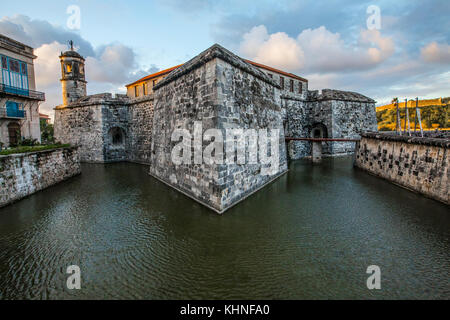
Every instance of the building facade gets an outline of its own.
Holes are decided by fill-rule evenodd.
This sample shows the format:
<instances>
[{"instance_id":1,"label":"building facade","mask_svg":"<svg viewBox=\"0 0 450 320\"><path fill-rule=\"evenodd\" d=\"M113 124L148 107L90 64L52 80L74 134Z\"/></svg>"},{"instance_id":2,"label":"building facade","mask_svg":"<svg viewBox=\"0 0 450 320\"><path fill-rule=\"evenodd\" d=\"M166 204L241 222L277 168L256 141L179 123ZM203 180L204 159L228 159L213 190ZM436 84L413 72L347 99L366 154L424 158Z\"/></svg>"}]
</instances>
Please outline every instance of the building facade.
<instances>
[{"instance_id":1,"label":"building facade","mask_svg":"<svg viewBox=\"0 0 450 320\"><path fill-rule=\"evenodd\" d=\"M46 124L46 125L50 124L50 118L47 114L39 113L40 122Z\"/></svg>"},{"instance_id":2,"label":"building facade","mask_svg":"<svg viewBox=\"0 0 450 320\"><path fill-rule=\"evenodd\" d=\"M298 159L312 155L310 142L298 141L284 142L286 137L358 138L363 131L375 131L377 126L375 111L375 101L357 93L326 89L321 92L308 90L308 81L296 75L240 58L226 49L216 44L182 65L147 76L127 86L127 95L112 95L107 93L88 96L81 90L75 92L75 88L82 88L85 84L84 73L64 79L65 63L62 61L63 79L63 97L76 97L75 101L64 100L64 104L55 108L55 137L57 141L79 145L81 161L98 162L130 161L149 164L149 174L215 211L222 212L245 198L285 172L288 159ZM172 141L171 136L175 129L185 129L191 133L199 123L204 131L215 128L224 134L227 129L279 129L279 156L275 175L261 175L263 164L192 164L176 165L171 160L171 152L176 143ZM323 152L330 156L349 154L355 148L351 142L323 142ZM76 52L71 51L61 54L62 59L75 56ZM79 70L84 69L84 62L78 56ZM225 140L224 144L233 143Z\"/></svg>"},{"instance_id":3,"label":"building facade","mask_svg":"<svg viewBox=\"0 0 450 320\"><path fill-rule=\"evenodd\" d=\"M33 53L33 48L32 48L0 34L0 66L1 70L0 75L0 143L5 147L17 145L23 138L41 140L40 134L39 117L39 103L45 100L45 93L35 91L36 87L35 81L34 64L33 62L36 57Z\"/></svg>"},{"instance_id":4,"label":"building facade","mask_svg":"<svg viewBox=\"0 0 450 320\"><path fill-rule=\"evenodd\" d=\"M172 71L180 67L182 65L179 65L163 70L157 72L149 75L138 80L130 84L126 85L127 91L127 96L131 98L136 98L144 96L153 94L153 87L168 75Z\"/></svg>"}]
</instances>

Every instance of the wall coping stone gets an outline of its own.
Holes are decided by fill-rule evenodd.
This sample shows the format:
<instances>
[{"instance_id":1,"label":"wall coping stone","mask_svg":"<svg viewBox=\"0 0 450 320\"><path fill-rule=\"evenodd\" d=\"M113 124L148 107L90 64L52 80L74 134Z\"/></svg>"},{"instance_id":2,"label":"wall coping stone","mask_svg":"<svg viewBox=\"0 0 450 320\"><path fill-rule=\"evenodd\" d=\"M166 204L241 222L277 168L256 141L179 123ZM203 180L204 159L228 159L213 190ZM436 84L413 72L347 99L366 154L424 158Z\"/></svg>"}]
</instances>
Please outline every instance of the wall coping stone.
<instances>
[{"instance_id":1,"label":"wall coping stone","mask_svg":"<svg viewBox=\"0 0 450 320\"><path fill-rule=\"evenodd\" d=\"M104 94L92 95L84 97L76 101L71 103L66 106L61 105L54 108L54 110L59 110L75 108L91 106L106 105L114 106L117 105L122 106L127 105L131 105L143 102L150 101L154 101L154 93L140 97L134 98L130 98L125 95L117 95L113 98L111 94Z\"/></svg>"},{"instance_id":2,"label":"wall coping stone","mask_svg":"<svg viewBox=\"0 0 450 320\"><path fill-rule=\"evenodd\" d=\"M72 146L68 147L65 147L57 148L42 150L27 152L10 154L8 155L0 155L0 159L13 158L17 158L26 156L34 154L49 153L53 152L57 150L65 150L63 149L70 150L75 150L79 148L79 146Z\"/></svg>"},{"instance_id":3,"label":"wall coping stone","mask_svg":"<svg viewBox=\"0 0 450 320\"><path fill-rule=\"evenodd\" d=\"M307 99L293 95L294 94L288 94L284 93L280 95L280 97L281 99L290 100L306 102L308 102Z\"/></svg>"},{"instance_id":4,"label":"wall coping stone","mask_svg":"<svg viewBox=\"0 0 450 320\"><path fill-rule=\"evenodd\" d=\"M380 140L391 141L402 142L412 144L427 145L431 146L442 147L446 149L450 147L450 139L444 138L417 137L409 136L402 136L395 134L387 133L371 132L367 132L360 135L364 138L376 139Z\"/></svg>"},{"instance_id":5,"label":"wall coping stone","mask_svg":"<svg viewBox=\"0 0 450 320\"><path fill-rule=\"evenodd\" d=\"M345 101L357 102L372 103L376 103L376 101L368 97L358 93L349 91L345 91L330 89L322 89L322 93L319 94L318 90L314 90L308 91L308 97L314 101L336 100Z\"/></svg>"}]
</instances>

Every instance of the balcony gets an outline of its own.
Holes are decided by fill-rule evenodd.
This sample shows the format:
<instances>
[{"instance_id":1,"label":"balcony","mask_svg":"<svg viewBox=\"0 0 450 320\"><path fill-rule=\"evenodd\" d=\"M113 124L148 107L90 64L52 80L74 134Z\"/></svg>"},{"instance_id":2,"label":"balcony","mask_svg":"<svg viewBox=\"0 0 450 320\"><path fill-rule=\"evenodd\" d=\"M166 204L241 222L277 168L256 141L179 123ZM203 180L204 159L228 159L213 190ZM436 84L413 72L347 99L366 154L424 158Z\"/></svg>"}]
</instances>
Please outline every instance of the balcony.
<instances>
[{"instance_id":1,"label":"balcony","mask_svg":"<svg viewBox=\"0 0 450 320\"><path fill-rule=\"evenodd\" d=\"M26 111L24 110L20 110L3 107L0 107L0 118L5 118L24 119L26 116Z\"/></svg>"},{"instance_id":2,"label":"balcony","mask_svg":"<svg viewBox=\"0 0 450 320\"><path fill-rule=\"evenodd\" d=\"M23 107L23 104L12 101L7 101L5 105L1 107L0 108L0 118L1 118L24 119L26 116L26 112Z\"/></svg>"},{"instance_id":3,"label":"balcony","mask_svg":"<svg viewBox=\"0 0 450 320\"><path fill-rule=\"evenodd\" d=\"M4 84L0 84L0 94L3 94L16 96L25 98L33 100L44 101L45 101L45 93L31 90L23 89L6 85Z\"/></svg>"}]
</instances>

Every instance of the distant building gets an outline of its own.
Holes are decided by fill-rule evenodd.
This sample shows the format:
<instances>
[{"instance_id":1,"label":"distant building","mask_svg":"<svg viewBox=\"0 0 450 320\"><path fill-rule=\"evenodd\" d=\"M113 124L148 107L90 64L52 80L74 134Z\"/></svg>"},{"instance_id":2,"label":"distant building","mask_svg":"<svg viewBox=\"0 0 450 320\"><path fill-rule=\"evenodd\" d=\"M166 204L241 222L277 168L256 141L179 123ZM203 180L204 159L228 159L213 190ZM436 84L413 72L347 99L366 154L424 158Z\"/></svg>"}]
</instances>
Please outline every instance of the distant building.
<instances>
[{"instance_id":1,"label":"distant building","mask_svg":"<svg viewBox=\"0 0 450 320\"><path fill-rule=\"evenodd\" d=\"M33 52L33 48L14 40L0 34L0 66L1 70L0 75L0 142L6 147L15 145L20 142L20 138L31 138L40 141L39 110L39 103L45 100L45 93L35 91L35 74L33 61L36 57Z\"/></svg>"},{"instance_id":2,"label":"distant building","mask_svg":"<svg viewBox=\"0 0 450 320\"><path fill-rule=\"evenodd\" d=\"M127 96L131 98L141 97L147 95L153 94L153 87L172 71L182 65L178 65L164 70L162 70L144 77L130 84L126 85L127 91Z\"/></svg>"},{"instance_id":3,"label":"distant building","mask_svg":"<svg viewBox=\"0 0 450 320\"><path fill-rule=\"evenodd\" d=\"M46 122L44 123L49 124L50 122L50 118L49 116L45 114L39 113L39 118L41 122Z\"/></svg>"}]
</instances>

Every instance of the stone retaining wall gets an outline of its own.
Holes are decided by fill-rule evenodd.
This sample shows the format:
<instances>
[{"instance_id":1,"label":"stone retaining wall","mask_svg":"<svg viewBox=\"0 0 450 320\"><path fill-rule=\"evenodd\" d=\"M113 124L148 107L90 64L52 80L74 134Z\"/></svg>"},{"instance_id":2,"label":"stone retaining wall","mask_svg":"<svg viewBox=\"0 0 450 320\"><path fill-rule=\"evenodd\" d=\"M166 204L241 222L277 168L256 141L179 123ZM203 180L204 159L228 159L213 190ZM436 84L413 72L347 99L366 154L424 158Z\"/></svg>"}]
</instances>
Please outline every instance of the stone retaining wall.
<instances>
[{"instance_id":1,"label":"stone retaining wall","mask_svg":"<svg viewBox=\"0 0 450 320\"><path fill-rule=\"evenodd\" d=\"M15 154L4 156L0 156L0 207L4 206L57 183L81 173L79 152L77 147L71 147L19 154Z\"/></svg>"},{"instance_id":2,"label":"stone retaining wall","mask_svg":"<svg viewBox=\"0 0 450 320\"><path fill-rule=\"evenodd\" d=\"M56 141L60 143L79 146L79 150L81 161L86 162L104 162L103 145L102 113L103 105L90 105L85 107L60 108L55 110L54 136Z\"/></svg>"},{"instance_id":3,"label":"stone retaining wall","mask_svg":"<svg viewBox=\"0 0 450 320\"><path fill-rule=\"evenodd\" d=\"M357 144L355 152L355 166L399 185L415 191L447 204L450 204L449 197L449 155L450 139L444 139L398 136L389 134L371 133L362 134L362 140Z\"/></svg>"}]
</instances>

